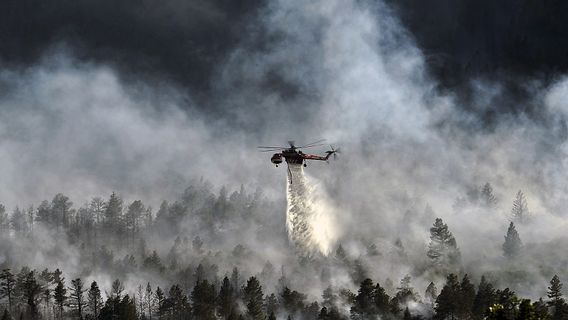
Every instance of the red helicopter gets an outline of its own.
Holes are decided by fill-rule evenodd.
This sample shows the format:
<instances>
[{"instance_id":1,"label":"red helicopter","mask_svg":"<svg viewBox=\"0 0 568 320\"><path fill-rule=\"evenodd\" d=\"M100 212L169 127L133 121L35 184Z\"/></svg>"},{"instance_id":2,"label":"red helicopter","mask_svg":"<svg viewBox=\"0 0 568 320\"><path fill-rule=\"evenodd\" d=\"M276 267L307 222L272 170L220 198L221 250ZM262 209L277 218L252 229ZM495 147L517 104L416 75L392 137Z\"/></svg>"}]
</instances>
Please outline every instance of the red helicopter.
<instances>
[{"instance_id":1,"label":"red helicopter","mask_svg":"<svg viewBox=\"0 0 568 320\"><path fill-rule=\"evenodd\" d=\"M294 141L288 141L290 147L259 146L260 152L268 152L281 151L272 155L271 161L276 167L284 161L288 164L303 164L305 168L307 165L306 160L312 160L327 161L332 154L335 160L339 152L340 154L340 148L336 149L330 145L331 150L325 151L326 155L324 156L303 153L300 149L312 148L324 145L325 138L302 146L296 147ZM291 177L290 169L288 168L289 173ZM289 182L292 183L291 178Z\"/></svg>"}]
</instances>

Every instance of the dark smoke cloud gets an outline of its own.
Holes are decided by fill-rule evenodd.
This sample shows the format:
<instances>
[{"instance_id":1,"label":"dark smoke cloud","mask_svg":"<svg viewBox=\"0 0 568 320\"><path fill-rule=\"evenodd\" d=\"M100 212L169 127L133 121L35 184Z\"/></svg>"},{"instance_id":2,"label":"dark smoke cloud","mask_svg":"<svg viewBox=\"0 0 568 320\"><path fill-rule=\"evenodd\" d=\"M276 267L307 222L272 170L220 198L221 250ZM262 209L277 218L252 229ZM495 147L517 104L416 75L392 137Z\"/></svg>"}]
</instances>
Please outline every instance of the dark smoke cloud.
<instances>
[{"instance_id":1,"label":"dark smoke cloud","mask_svg":"<svg viewBox=\"0 0 568 320\"><path fill-rule=\"evenodd\" d=\"M412 35L418 46L424 53L429 69L439 82L442 89L457 93L462 100L463 107L479 117L485 126L494 127L495 123L510 115L527 115L537 120L541 120L542 108L536 104L527 103L534 93L533 87L527 84L536 78L548 84L556 80L557 76L568 70L568 39L565 32L568 19L568 4L560 1L550 1L538 2L528 0L520 1L507 0L503 1L478 0L452 1L445 0L419 1L412 0L396 1L389 0L406 28ZM492 85L501 87L501 92L490 101L492 107L485 110L474 109L477 86L471 81L476 79L486 81Z\"/></svg>"},{"instance_id":2,"label":"dark smoke cloud","mask_svg":"<svg viewBox=\"0 0 568 320\"><path fill-rule=\"evenodd\" d=\"M156 4L150 1L70 1L60 0L45 2L35 0L9 1L2 2L0 13L0 59L6 65L31 66L56 44L65 43L73 48L76 57L84 61L95 61L111 64L121 71L120 76L136 81L143 77L151 77L157 82L172 82L186 86L200 107L213 112L215 116L223 116L229 108L237 108L217 101L215 93L210 90L216 75L238 47L245 45L254 52L265 52L273 49L281 43L278 34L265 35L261 12L268 7L266 1L258 0L223 1L184 1L170 0ZM475 128L481 127L493 129L504 117L526 115L538 121L545 121L540 106L530 102L534 91L533 80L537 79L547 85L568 68L568 39L565 35L567 5L557 1L538 2L530 1L448 1L444 0L424 1L387 1L424 55L427 67L438 82L439 89L453 92L460 101L458 105L477 119ZM307 93L278 68L273 68L256 81L259 87L270 90L286 98L293 98ZM501 89L481 106L478 98L479 80ZM255 106L239 106L253 112ZM316 33L315 43L321 40Z\"/></svg>"},{"instance_id":3,"label":"dark smoke cloud","mask_svg":"<svg viewBox=\"0 0 568 320\"><path fill-rule=\"evenodd\" d=\"M114 1L99 1L85 0L75 1L59 0L46 2L34 0L15 1L9 0L0 4L0 59L6 64L25 66L36 63L54 44L62 42L72 46L82 60L110 63L122 70L124 76L157 76L193 86L198 92L207 88L211 72L241 37L244 26L262 0L215 1L185 1L171 0L160 2L142 0Z\"/></svg>"}]
</instances>

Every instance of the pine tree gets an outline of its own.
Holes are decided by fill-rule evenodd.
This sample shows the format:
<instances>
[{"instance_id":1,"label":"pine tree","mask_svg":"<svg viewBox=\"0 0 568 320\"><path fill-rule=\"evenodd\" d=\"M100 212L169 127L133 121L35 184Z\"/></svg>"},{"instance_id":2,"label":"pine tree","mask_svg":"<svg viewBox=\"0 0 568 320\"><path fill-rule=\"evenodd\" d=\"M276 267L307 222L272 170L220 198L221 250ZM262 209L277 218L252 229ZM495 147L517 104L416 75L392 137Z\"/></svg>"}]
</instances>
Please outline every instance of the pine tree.
<instances>
[{"instance_id":1,"label":"pine tree","mask_svg":"<svg viewBox=\"0 0 568 320\"><path fill-rule=\"evenodd\" d=\"M234 289L235 297L240 297L240 292L241 282L238 268L236 267L234 267L231 274L230 281L232 288Z\"/></svg>"},{"instance_id":2,"label":"pine tree","mask_svg":"<svg viewBox=\"0 0 568 320\"><path fill-rule=\"evenodd\" d=\"M209 284L207 280L198 281L195 286L191 293L192 309L193 316L198 319L208 320L212 320L216 319L215 312L215 302L216 294L214 286Z\"/></svg>"},{"instance_id":3,"label":"pine tree","mask_svg":"<svg viewBox=\"0 0 568 320\"><path fill-rule=\"evenodd\" d=\"M0 273L0 298L7 298L8 302L8 307L11 312L12 310L13 302L15 286L16 286L16 281L14 276L9 269L3 269Z\"/></svg>"},{"instance_id":4,"label":"pine tree","mask_svg":"<svg viewBox=\"0 0 568 320\"><path fill-rule=\"evenodd\" d=\"M0 204L0 235L7 235L9 230L9 226L10 224L8 215L4 206L5 205Z\"/></svg>"},{"instance_id":5,"label":"pine tree","mask_svg":"<svg viewBox=\"0 0 568 320\"><path fill-rule=\"evenodd\" d=\"M54 214L55 224L58 231L61 226L65 229L69 228L70 215L70 211L73 204L68 197L60 193L53 198L51 205L51 214Z\"/></svg>"},{"instance_id":6,"label":"pine tree","mask_svg":"<svg viewBox=\"0 0 568 320\"><path fill-rule=\"evenodd\" d=\"M375 286L370 278L368 278L361 282L357 295L355 299L355 303L351 309L351 314L353 319L365 319L375 317L377 314L376 305L374 299L374 292Z\"/></svg>"},{"instance_id":7,"label":"pine tree","mask_svg":"<svg viewBox=\"0 0 568 320\"><path fill-rule=\"evenodd\" d=\"M22 300L25 301L28 307L29 314L33 320L38 315L37 300L43 289L41 285L36 281L35 271L28 271L24 273L24 278L22 282L21 288L21 292Z\"/></svg>"},{"instance_id":8,"label":"pine tree","mask_svg":"<svg viewBox=\"0 0 568 320\"><path fill-rule=\"evenodd\" d=\"M511 209L512 218L517 221L521 223L524 223L528 221L530 213L529 212L526 198L524 194L521 190L519 190L513 202L512 211Z\"/></svg>"},{"instance_id":9,"label":"pine tree","mask_svg":"<svg viewBox=\"0 0 568 320\"><path fill-rule=\"evenodd\" d=\"M79 317L79 319L83 319L84 299L84 294L86 291L84 288L84 284L80 278L71 281L72 287L69 288L70 292L69 298L71 301L70 305L74 308L74 310Z\"/></svg>"},{"instance_id":10,"label":"pine tree","mask_svg":"<svg viewBox=\"0 0 568 320\"><path fill-rule=\"evenodd\" d=\"M90 288L87 293L87 302L90 309L94 318L96 319L98 317L100 310L102 306L102 299L101 292L96 281L92 281Z\"/></svg>"},{"instance_id":11,"label":"pine tree","mask_svg":"<svg viewBox=\"0 0 568 320\"><path fill-rule=\"evenodd\" d=\"M379 283L377 283L373 291L372 295L374 304L376 309L379 314L383 314L384 315L388 314L390 305L390 298L383 287L381 287Z\"/></svg>"},{"instance_id":12,"label":"pine tree","mask_svg":"<svg viewBox=\"0 0 568 320\"><path fill-rule=\"evenodd\" d=\"M518 233L513 222L510 222L505 239L503 246L503 254L506 258L513 259L519 256L522 247L522 243Z\"/></svg>"},{"instance_id":13,"label":"pine tree","mask_svg":"<svg viewBox=\"0 0 568 320\"><path fill-rule=\"evenodd\" d=\"M154 301L155 301L151 286L149 282L148 281L145 291L145 307L148 313L149 320L153 319L152 318L152 314L154 307Z\"/></svg>"},{"instance_id":14,"label":"pine tree","mask_svg":"<svg viewBox=\"0 0 568 320\"><path fill-rule=\"evenodd\" d=\"M158 319L162 319L165 309L164 304L165 306L165 296L161 288L158 286L155 291L154 296L155 294L156 307L156 311L158 318ZM195 313L195 305L193 309Z\"/></svg>"},{"instance_id":15,"label":"pine tree","mask_svg":"<svg viewBox=\"0 0 568 320\"><path fill-rule=\"evenodd\" d=\"M548 304L553 309L552 311L553 319L565 319L564 314L565 316L566 310L566 304L562 292L562 288L563 286L559 279L558 275L554 275L550 282L550 287L548 287L547 295L549 299Z\"/></svg>"},{"instance_id":16,"label":"pine tree","mask_svg":"<svg viewBox=\"0 0 568 320\"><path fill-rule=\"evenodd\" d=\"M342 245L343 244L339 244L336 250L335 255L336 259L337 259L340 261L344 261L347 259L347 255Z\"/></svg>"},{"instance_id":17,"label":"pine tree","mask_svg":"<svg viewBox=\"0 0 568 320\"><path fill-rule=\"evenodd\" d=\"M449 274L447 277L446 283L442 289L439 296L436 300L435 313L434 319L456 319L458 315L460 301L459 300L460 290L461 292L460 284L456 275L454 274Z\"/></svg>"},{"instance_id":18,"label":"pine tree","mask_svg":"<svg viewBox=\"0 0 568 320\"><path fill-rule=\"evenodd\" d=\"M187 296L183 292L181 288L177 285L173 285L170 289L169 294L169 300L172 312L171 314L174 319L186 319L190 317L191 311ZM211 289L214 291L214 287L212 285ZM214 295L213 298L212 304L214 301Z\"/></svg>"},{"instance_id":19,"label":"pine tree","mask_svg":"<svg viewBox=\"0 0 568 320\"><path fill-rule=\"evenodd\" d=\"M480 199L483 205L490 208L495 206L497 203L497 199L494 194L493 189L490 183L488 181L482 188L480 194Z\"/></svg>"},{"instance_id":20,"label":"pine tree","mask_svg":"<svg viewBox=\"0 0 568 320\"><path fill-rule=\"evenodd\" d=\"M230 315L235 307L235 296L233 292L233 288L231 285L229 278L225 276L222 282L220 290L217 299L217 304L218 312L221 317L225 319Z\"/></svg>"},{"instance_id":21,"label":"pine tree","mask_svg":"<svg viewBox=\"0 0 568 320\"><path fill-rule=\"evenodd\" d=\"M483 319L484 316L489 309L489 307L495 303L495 291L491 283L486 280L485 276L482 276L476 295L474 299L472 310L473 315L475 319Z\"/></svg>"},{"instance_id":22,"label":"pine tree","mask_svg":"<svg viewBox=\"0 0 568 320\"><path fill-rule=\"evenodd\" d=\"M435 222L432 228L430 228L430 240L431 238L427 255L431 260L434 266L442 271L445 271L457 269L460 262L461 256L455 239L445 223L440 218L436 218Z\"/></svg>"},{"instance_id":23,"label":"pine tree","mask_svg":"<svg viewBox=\"0 0 568 320\"><path fill-rule=\"evenodd\" d=\"M117 298L120 299L124 290L124 287L122 283L119 279L115 279L112 284L111 287L111 297Z\"/></svg>"},{"instance_id":24,"label":"pine tree","mask_svg":"<svg viewBox=\"0 0 568 320\"><path fill-rule=\"evenodd\" d=\"M279 307L279 303L277 298L275 294L273 293L271 294L266 296L265 301L265 308L266 314L274 313L277 312L277 311Z\"/></svg>"},{"instance_id":25,"label":"pine tree","mask_svg":"<svg viewBox=\"0 0 568 320\"><path fill-rule=\"evenodd\" d=\"M471 282L467 273L463 278L460 284L460 289L458 297L459 301L458 312L460 319L467 319L471 318L472 314L472 309L476 293L474 285Z\"/></svg>"},{"instance_id":26,"label":"pine tree","mask_svg":"<svg viewBox=\"0 0 568 320\"><path fill-rule=\"evenodd\" d=\"M63 316L64 306L67 299L67 290L63 284L64 280L63 278L62 278L57 281L57 284L54 290L54 299L58 308L58 313L59 319L63 319Z\"/></svg>"},{"instance_id":27,"label":"pine tree","mask_svg":"<svg viewBox=\"0 0 568 320\"><path fill-rule=\"evenodd\" d=\"M110 197L104 212L105 222L107 229L108 230L117 234L121 229L123 201L117 194L113 192Z\"/></svg>"},{"instance_id":28,"label":"pine tree","mask_svg":"<svg viewBox=\"0 0 568 320\"><path fill-rule=\"evenodd\" d=\"M16 207L12 213L10 220L10 223L15 233L20 234L24 234L28 232L28 221L27 221L25 213L17 207Z\"/></svg>"},{"instance_id":29,"label":"pine tree","mask_svg":"<svg viewBox=\"0 0 568 320\"><path fill-rule=\"evenodd\" d=\"M417 301L418 299L417 295L411 285L411 276L407 275L401 279L400 284L400 286L396 289L398 290L394 298L399 304L406 304L409 302L413 301Z\"/></svg>"},{"instance_id":30,"label":"pine tree","mask_svg":"<svg viewBox=\"0 0 568 320\"><path fill-rule=\"evenodd\" d=\"M264 296L259 282L256 277L252 277L248 279L248 280L246 285L243 290L244 301L246 305L247 309L247 315L253 320L264 320L264 314L262 309L263 305L263 300Z\"/></svg>"}]
</instances>

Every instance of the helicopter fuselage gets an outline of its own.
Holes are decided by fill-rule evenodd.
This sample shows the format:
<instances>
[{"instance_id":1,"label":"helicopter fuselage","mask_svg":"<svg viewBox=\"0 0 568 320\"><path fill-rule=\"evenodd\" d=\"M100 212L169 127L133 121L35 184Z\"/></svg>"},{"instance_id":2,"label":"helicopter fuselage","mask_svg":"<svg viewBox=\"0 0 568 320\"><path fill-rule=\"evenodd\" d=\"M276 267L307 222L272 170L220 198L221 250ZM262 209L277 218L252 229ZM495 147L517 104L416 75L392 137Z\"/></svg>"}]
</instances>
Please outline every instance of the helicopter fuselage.
<instances>
[{"instance_id":1,"label":"helicopter fuselage","mask_svg":"<svg viewBox=\"0 0 568 320\"><path fill-rule=\"evenodd\" d=\"M305 160L314 160L327 161L331 153L329 153L325 156L306 154L301 151L296 150L292 148L290 149L286 149L279 153L274 154L271 159L271 162L277 166L279 164L283 162L283 157L287 164L304 164Z\"/></svg>"}]
</instances>

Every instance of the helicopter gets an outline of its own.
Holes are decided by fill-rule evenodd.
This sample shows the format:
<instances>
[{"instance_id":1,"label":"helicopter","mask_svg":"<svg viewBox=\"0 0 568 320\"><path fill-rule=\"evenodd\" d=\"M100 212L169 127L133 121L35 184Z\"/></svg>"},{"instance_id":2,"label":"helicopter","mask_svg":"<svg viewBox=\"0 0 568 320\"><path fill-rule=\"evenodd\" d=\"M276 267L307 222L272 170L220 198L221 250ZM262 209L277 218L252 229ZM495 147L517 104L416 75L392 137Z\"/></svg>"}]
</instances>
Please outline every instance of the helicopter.
<instances>
[{"instance_id":1,"label":"helicopter","mask_svg":"<svg viewBox=\"0 0 568 320\"><path fill-rule=\"evenodd\" d=\"M307 160L327 161L332 155L336 160L338 152L339 154L341 149L337 148L337 149L330 145L330 150L326 151L324 155L306 154L299 149L304 149L323 146L325 139L323 139L301 146L296 146L294 141L288 141L289 147L269 146L259 146L260 152L270 152L279 151L278 153L274 153L271 158L271 162L277 167L284 161L288 164L295 164L307 166ZM291 179L291 174L289 167L287 170ZM292 183L292 178L289 182Z\"/></svg>"}]
</instances>

